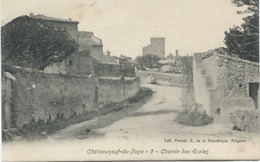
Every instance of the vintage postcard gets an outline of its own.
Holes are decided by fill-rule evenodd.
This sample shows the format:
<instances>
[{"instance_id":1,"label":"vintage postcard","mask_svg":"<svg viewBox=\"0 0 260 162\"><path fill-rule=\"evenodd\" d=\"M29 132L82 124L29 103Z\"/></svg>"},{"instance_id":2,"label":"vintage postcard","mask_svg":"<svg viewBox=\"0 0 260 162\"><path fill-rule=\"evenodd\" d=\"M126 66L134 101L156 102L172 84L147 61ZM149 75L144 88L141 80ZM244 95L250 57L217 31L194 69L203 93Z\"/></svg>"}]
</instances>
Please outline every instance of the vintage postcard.
<instances>
[{"instance_id":1,"label":"vintage postcard","mask_svg":"<svg viewBox=\"0 0 260 162\"><path fill-rule=\"evenodd\" d=\"M50 0L1 0L1 63L2 161L95 161L138 160L260 160L259 60L259 0Z\"/></svg>"}]
</instances>

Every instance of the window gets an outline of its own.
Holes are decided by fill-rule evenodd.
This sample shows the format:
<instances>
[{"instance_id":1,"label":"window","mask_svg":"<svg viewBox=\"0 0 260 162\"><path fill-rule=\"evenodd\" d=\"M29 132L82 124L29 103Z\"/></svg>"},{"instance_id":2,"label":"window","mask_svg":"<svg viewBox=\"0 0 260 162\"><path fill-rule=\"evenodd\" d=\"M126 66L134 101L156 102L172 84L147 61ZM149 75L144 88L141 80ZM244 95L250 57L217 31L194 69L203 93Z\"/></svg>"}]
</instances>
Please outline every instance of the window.
<instances>
[{"instance_id":1,"label":"window","mask_svg":"<svg viewBox=\"0 0 260 162\"><path fill-rule=\"evenodd\" d=\"M69 65L72 66L73 65L73 61L71 60L69 60Z\"/></svg>"}]
</instances>

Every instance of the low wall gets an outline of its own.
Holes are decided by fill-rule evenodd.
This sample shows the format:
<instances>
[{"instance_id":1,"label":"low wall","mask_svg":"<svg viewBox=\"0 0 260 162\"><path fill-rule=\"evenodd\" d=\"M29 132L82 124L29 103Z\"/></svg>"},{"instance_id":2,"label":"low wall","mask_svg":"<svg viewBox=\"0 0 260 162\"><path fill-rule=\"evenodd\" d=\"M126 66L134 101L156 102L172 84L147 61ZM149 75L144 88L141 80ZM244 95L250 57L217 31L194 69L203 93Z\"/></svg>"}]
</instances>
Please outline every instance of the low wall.
<instances>
[{"instance_id":1,"label":"low wall","mask_svg":"<svg viewBox=\"0 0 260 162\"><path fill-rule=\"evenodd\" d=\"M207 73L212 79L215 90L216 90L217 96L216 100L219 102L226 96L229 95L230 91L234 89L237 89L243 92L245 96L246 95L249 96L249 83L259 83L259 64L245 60L224 55L219 54L215 54L211 56L203 59L203 66L207 69Z\"/></svg>"},{"instance_id":2,"label":"low wall","mask_svg":"<svg viewBox=\"0 0 260 162\"><path fill-rule=\"evenodd\" d=\"M196 102L202 104L204 109L212 116L222 115L226 115L230 112L236 109L245 109L257 107L258 98L257 95L257 89L250 91L250 83L259 84L259 64L238 58L233 57L221 54L217 52L207 52L205 53L200 53L194 54L193 71L194 88L195 98ZM241 102L234 102L236 98Z\"/></svg>"},{"instance_id":3,"label":"low wall","mask_svg":"<svg viewBox=\"0 0 260 162\"><path fill-rule=\"evenodd\" d=\"M180 86L185 86L185 83L183 83L183 75L181 74L164 73L156 72L140 71L139 72L138 70L137 74L140 78L141 82L145 83L149 83L151 82L151 78L152 76L156 78L157 82L158 83L163 85Z\"/></svg>"},{"instance_id":4,"label":"low wall","mask_svg":"<svg viewBox=\"0 0 260 162\"><path fill-rule=\"evenodd\" d=\"M194 95L195 101L199 104L201 104L203 109L205 110L208 115L213 116L215 109L217 109L217 104L215 101L215 99L216 95L214 90L213 83L210 76L207 74L205 69L202 64L202 55L200 54L194 54L193 59L193 77Z\"/></svg>"},{"instance_id":5,"label":"low wall","mask_svg":"<svg viewBox=\"0 0 260 162\"><path fill-rule=\"evenodd\" d=\"M94 109L95 105L95 87L96 83L94 79L89 78L82 76L73 76L58 74L47 74L36 70L32 71L25 70L21 69L17 69L5 66L2 71L8 72L14 76L16 80L11 82L11 110L12 116L11 123L12 127L21 127L23 124L28 123L33 119L36 121L39 119L47 120L48 118L55 119L58 114L63 115L66 119L73 113L81 114L85 111L90 111Z\"/></svg>"},{"instance_id":6,"label":"low wall","mask_svg":"<svg viewBox=\"0 0 260 162\"><path fill-rule=\"evenodd\" d=\"M140 81L139 77L133 78L126 78L126 79L117 77L115 78L89 78L86 76L79 76L63 74L47 74L37 70L16 68L8 65L2 65L2 86L2 106L3 114L7 114L2 117L3 124L3 128L21 127L24 124L28 123L33 120L37 122L40 119L46 120L51 118L53 120L58 116L63 116L68 119L72 115L85 113L98 110L100 108L112 103L119 103L137 94L140 88Z\"/></svg>"},{"instance_id":7,"label":"low wall","mask_svg":"<svg viewBox=\"0 0 260 162\"><path fill-rule=\"evenodd\" d=\"M108 104L112 102L121 102L127 99L128 98L132 97L138 93L140 89L140 81L139 77L132 78L116 77L100 77L98 80L98 101L100 105L104 105Z\"/></svg>"}]
</instances>

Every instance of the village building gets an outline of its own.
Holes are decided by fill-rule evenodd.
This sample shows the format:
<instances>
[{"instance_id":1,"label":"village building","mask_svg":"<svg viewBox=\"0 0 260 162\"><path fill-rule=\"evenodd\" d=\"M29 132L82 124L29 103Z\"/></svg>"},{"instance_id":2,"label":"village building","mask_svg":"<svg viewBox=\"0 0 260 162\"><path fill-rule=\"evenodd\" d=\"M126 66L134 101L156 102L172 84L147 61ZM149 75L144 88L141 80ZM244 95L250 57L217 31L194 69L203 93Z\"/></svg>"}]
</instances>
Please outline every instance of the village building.
<instances>
[{"instance_id":1,"label":"village building","mask_svg":"<svg viewBox=\"0 0 260 162\"><path fill-rule=\"evenodd\" d=\"M117 58L109 55L105 55L103 51L103 44L101 39L95 36L93 32L84 31L80 31L78 32L79 44L79 51L85 51L85 50L89 51L92 57L101 62L110 63L115 63L115 59Z\"/></svg>"},{"instance_id":2,"label":"village building","mask_svg":"<svg viewBox=\"0 0 260 162\"><path fill-rule=\"evenodd\" d=\"M67 74L80 75L89 75L97 73L95 71L95 70L99 62L92 57L91 56L90 51L86 50L86 51L77 52L77 53L70 55L66 58L65 63L65 71Z\"/></svg>"},{"instance_id":3,"label":"village building","mask_svg":"<svg viewBox=\"0 0 260 162\"><path fill-rule=\"evenodd\" d=\"M78 31L78 24L80 23L71 19L62 19L50 17L41 14L35 15L33 13L29 13L31 18L36 19L43 20L45 23L50 24L58 28L64 28L69 34L78 44L78 48L75 53L71 54L62 62L53 64L45 68L43 72L50 73L61 73L66 74L85 75L89 75L94 74L98 76L110 76L114 77L119 76L135 76L134 64L129 62L129 58L110 56L110 52L106 55L104 54L103 49L103 44L101 39L95 36L93 32L83 31Z\"/></svg>"},{"instance_id":4,"label":"village building","mask_svg":"<svg viewBox=\"0 0 260 162\"><path fill-rule=\"evenodd\" d=\"M166 59L173 60L174 58L173 54L171 52L166 58Z\"/></svg>"},{"instance_id":5,"label":"village building","mask_svg":"<svg viewBox=\"0 0 260 162\"><path fill-rule=\"evenodd\" d=\"M203 108L210 116L214 117L214 122L230 122L231 119L239 127L243 127L239 124L245 124L245 120L250 128L252 126L251 130L259 129L259 122L260 121L252 121L254 120L258 120L259 110L258 108L259 104L259 63L249 61L227 55L220 50L219 49L215 50L212 50L205 53L198 53L194 54L193 65L193 77L195 101L199 104L201 104ZM254 127L253 124L248 124L252 122L258 123ZM233 116L233 119L230 117Z\"/></svg>"},{"instance_id":6,"label":"village building","mask_svg":"<svg viewBox=\"0 0 260 162\"><path fill-rule=\"evenodd\" d=\"M77 21L72 20L71 18L67 19L63 19L50 17L40 14L35 15L32 13L30 13L30 17L34 19L36 19L44 21L44 23L51 25L52 25L57 28L65 29L76 42L78 43L78 26L79 22Z\"/></svg>"},{"instance_id":7,"label":"village building","mask_svg":"<svg viewBox=\"0 0 260 162\"><path fill-rule=\"evenodd\" d=\"M78 52L67 57L66 61L65 62L65 71L67 74L76 75L85 75L89 76L90 75L94 75L98 77L102 76L103 77L122 77L120 76L129 77L135 77L135 68L134 64L128 61L127 58L122 57L118 57L115 62L116 63L106 62L101 62L93 57L91 55L90 50L86 50L84 51Z\"/></svg>"},{"instance_id":8,"label":"village building","mask_svg":"<svg viewBox=\"0 0 260 162\"><path fill-rule=\"evenodd\" d=\"M158 56L160 58L165 58L165 38L161 37L154 37L150 39L150 44L144 47L143 48L143 55L147 55L149 54Z\"/></svg>"}]
</instances>

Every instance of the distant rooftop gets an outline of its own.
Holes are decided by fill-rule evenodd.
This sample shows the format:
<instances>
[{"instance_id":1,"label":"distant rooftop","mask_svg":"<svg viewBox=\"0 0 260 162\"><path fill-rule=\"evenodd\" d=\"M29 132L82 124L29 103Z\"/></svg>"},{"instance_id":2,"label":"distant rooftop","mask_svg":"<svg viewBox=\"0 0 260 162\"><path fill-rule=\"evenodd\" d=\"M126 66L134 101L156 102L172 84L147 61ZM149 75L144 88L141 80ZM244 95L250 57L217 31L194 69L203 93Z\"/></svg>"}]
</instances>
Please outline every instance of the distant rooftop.
<instances>
[{"instance_id":1,"label":"distant rooftop","mask_svg":"<svg viewBox=\"0 0 260 162\"><path fill-rule=\"evenodd\" d=\"M93 32L83 31L79 31L78 34L80 38L79 41L80 45L85 45L83 44L92 45L102 45L102 40L94 36Z\"/></svg>"},{"instance_id":2,"label":"distant rooftop","mask_svg":"<svg viewBox=\"0 0 260 162\"><path fill-rule=\"evenodd\" d=\"M70 18L68 19L62 19L58 18L50 17L40 14L35 15L32 13L30 13L30 17L34 19L48 20L51 21L63 22L76 23L80 23L77 21L75 21Z\"/></svg>"},{"instance_id":3,"label":"distant rooftop","mask_svg":"<svg viewBox=\"0 0 260 162\"><path fill-rule=\"evenodd\" d=\"M120 57L117 58L120 59L126 59L127 60L132 58L127 56L126 56L122 54L121 53Z\"/></svg>"}]
</instances>

